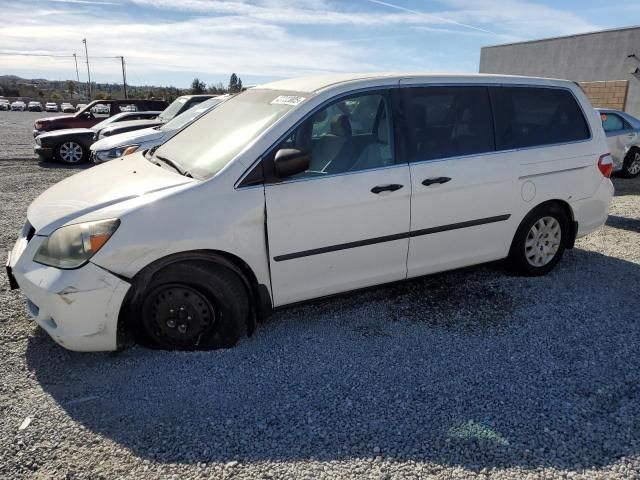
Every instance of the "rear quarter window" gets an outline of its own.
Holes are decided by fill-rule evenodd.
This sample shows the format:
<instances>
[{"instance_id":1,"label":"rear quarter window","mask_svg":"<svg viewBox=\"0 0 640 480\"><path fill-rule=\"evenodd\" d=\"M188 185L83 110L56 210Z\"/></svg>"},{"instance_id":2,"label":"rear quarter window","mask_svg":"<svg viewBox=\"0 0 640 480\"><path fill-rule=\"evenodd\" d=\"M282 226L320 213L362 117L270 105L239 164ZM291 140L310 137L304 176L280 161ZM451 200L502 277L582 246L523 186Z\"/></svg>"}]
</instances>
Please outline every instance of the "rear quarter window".
<instances>
[{"instance_id":1,"label":"rear quarter window","mask_svg":"<svg viewBox=\"0 0 640 480\"><path fill-rule=\"evenodd\" d=\"M491 89L492 104L494 112L497 150L502 150L574 142L590 139L589 128L582 111L574 96L569 90L556 88L530 87L496 87Z\"/></svg>"}]
</instances>

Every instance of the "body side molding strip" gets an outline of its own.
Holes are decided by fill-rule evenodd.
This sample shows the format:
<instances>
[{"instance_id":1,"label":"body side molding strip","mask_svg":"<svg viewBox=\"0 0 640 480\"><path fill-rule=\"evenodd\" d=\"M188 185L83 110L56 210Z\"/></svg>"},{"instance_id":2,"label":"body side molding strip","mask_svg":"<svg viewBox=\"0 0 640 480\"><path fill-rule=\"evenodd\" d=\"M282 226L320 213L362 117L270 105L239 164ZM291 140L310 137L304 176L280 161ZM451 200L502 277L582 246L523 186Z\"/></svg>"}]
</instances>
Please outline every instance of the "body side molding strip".
<instances>
[{"instance_id":1,"label":"body side molding strip","mask_svg":"<svg viewBox=\"0 0 640 480\"><path fill-rule=\"evenodd\" d=\"M510 214L501 215L463 222L424 229L362 240L302 251L298 252L275 256L273 260L277 262L337 251L403 239L448 231L504 221L510 218Z\"/></svg>"}]
</instances>

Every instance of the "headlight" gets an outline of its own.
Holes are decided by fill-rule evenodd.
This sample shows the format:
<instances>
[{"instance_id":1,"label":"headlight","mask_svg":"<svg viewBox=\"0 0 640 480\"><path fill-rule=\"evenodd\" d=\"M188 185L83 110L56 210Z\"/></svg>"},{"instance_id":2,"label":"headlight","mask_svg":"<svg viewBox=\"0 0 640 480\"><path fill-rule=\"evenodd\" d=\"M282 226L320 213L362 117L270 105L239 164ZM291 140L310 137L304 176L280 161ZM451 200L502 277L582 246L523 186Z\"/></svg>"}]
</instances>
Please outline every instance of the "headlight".
<instances>
[{"instance_id":1,"label":"headlight","mask_svg":"<svg viewBox=\"0 0 640 480\"><path fill-rule=\"evenodd\" d=\"M40 136L37 136L35 140L37 145L40 146L41 146L41 140Z\"/></svg>"},{"instance_id":2,"label":"headlight","mask_svg":"<svg viewBox=\"0 0 640 480\"><path fill-rule=\"evenodd\" d=\"M132 145L130 146L124 146L118 147L108 150L101 151L97 151L96 154L97 159L103 162L115 159L128 154L135 152L140 145Z\"/></svg>"},{"instance_id":3,"label":"headlight","mask_svg":"<svg viewBox=\"0 0 640 480\"><path fill-rule=\"evenodd\" d=\"M42 127L42 123L40 122L36 122L34 123L34 127L36 130L40 130Z\"/></svg>"},{"instance_id":4,"label":"headlight","mask_svg":"<svg viewBox=\"0 0 640 480\"><path fill-rule=\"evenodd\" d=\"M59 228L46 238L38 250L34 258L34 262L63 269L74 269L83 265L106 243L116 230L121 222L117 219L106 220L70 225Z\"/></svg>"}]
</instances>

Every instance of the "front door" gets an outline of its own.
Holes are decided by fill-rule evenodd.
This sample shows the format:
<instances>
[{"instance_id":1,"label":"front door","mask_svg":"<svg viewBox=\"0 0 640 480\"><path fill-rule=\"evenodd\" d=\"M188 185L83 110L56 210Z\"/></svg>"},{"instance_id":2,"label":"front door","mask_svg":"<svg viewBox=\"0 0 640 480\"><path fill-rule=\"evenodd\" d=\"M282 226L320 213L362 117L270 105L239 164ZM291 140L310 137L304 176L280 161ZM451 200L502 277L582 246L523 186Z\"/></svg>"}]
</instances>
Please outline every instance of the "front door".
<instances>
[{"instance_id":1,"label":"front door","mask_svg":"<svg viewBox=\"0 0 640 480\"><path fill-rule=\"evenodd\" d=\"M387 91L374 91L341 99L317 111L304 122L263 161L271 163L274 152L280 148L295 148L312 151L311 165L307 171L289 178L268 180L265 187L268 238L274 306L281 305L406 278L411 187L408 165L396 163L392 135L389 99Z\"/></svg>"}]
</instances>

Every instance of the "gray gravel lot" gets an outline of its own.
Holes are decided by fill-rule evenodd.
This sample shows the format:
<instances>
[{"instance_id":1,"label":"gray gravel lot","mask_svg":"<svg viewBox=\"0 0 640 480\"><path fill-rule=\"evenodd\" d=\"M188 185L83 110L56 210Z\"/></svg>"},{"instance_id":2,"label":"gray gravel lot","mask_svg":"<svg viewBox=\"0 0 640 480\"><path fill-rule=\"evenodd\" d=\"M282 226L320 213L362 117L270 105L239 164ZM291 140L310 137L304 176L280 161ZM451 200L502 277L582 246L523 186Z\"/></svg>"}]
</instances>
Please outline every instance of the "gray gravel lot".
<instances>
[{"instance_id":1,"label":"gray gravel lot","mask_svg":"<svg viewBox=\"0 0 640 480\"><path fill-rule=\"evenodd\" d=\"M172 353L136 347L114 354L80 354L62 350L28 319L20 292L10 291L3 274L0 278L0 478L73 479L128 478L310 478L463 478L535 479L541 478L640 479L640 299L640 180L615 179L617 193L607 227L580 241L547 278L511 278L499 264L458 271L281 311L234 349L199 353ZM18 234L29 202L48 186L78 170L41 165L27 158L0 162L0 262ZM18 151L1 154L21 158Z\"/></svg>"},{"instance_id":2,"label":"gray gravel lot","mask_svg":"<svg viewBox=\"0 0 640 480\"><path fill-rule=\"evenodd\" d=\"M0 160L11 159L17 159L36 158L33 151L34 140L33 133L33 125L36 119L67 114L59 113L33 112L14 112L0 111Z\"/></svg>"}]
</instances>

